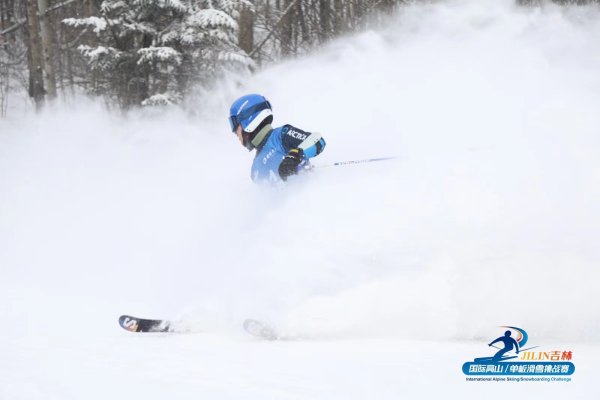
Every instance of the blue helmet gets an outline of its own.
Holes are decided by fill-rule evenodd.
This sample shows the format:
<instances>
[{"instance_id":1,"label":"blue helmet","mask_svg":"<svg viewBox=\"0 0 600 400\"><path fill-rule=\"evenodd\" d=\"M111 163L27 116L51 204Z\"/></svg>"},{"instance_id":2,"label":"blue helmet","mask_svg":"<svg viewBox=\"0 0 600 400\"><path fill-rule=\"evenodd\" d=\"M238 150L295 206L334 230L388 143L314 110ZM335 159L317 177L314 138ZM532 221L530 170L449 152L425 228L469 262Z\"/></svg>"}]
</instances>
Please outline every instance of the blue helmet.
<instances>
[{"instance_id":1,"label":"blue helmet","mask_svg":"<svg viewBox=\"0 0 600 400\"><path fill-rule=\"evenodd\" d=\"M258 94L248 94L237 99L232 105L230 109L229 120L232 131L235 131L238 125L241 125L244 132L251 133L255 131L268 117L272 116L272 110L271 105L267 99L263 96Z\"/></svg>"}]
</instances>

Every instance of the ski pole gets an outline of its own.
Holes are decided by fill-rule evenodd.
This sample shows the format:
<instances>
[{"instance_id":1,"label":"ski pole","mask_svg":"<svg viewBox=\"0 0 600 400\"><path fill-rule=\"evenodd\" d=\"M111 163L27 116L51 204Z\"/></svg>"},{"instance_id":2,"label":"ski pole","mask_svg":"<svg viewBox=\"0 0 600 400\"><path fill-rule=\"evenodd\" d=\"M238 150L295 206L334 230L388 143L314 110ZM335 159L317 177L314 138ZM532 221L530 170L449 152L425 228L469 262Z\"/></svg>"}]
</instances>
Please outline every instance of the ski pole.
<instances>
[{"instance_id":1,"label":"ski pole","mask_svg":"<svg viewBox=\"0 0 600 400\"><path fill-rule=\"evenodd\" d=\"M519 353L520 352L532 349L539 347L540 346L532 346L534 347L530 347L525 349L519 349ZM502 349L494 345L491 345L491 347L493 347L500 350ZM515 350L510 350L513 351Z\"/></svg>"},{"instance_id":2,"label":"ski pole","mask_svg":"<svg viewBox=\"0 0 600 400\"><path fill-rule=\"evenodd\" d=\"M525 351L539 347L540 346L532 346L534 347L530 347L525 349L519 349L520 352Z\"/></svg>"},{"instance_id":3,"label":"ski pole","mask_svg":"<svg viewBox=\"0 0 600 400\"><path fill-rule=\"evenodd\" d=\"M318 165L309 167L312 169L315 168L323 168L327 167L340 166L356 164L367 163L371 162L384 161L389 160L396 159L399 157L393 156L391 157L386 157L366 159L358 160L354 160L337 162L330 164Z\"/></svg>"}]
</instances>

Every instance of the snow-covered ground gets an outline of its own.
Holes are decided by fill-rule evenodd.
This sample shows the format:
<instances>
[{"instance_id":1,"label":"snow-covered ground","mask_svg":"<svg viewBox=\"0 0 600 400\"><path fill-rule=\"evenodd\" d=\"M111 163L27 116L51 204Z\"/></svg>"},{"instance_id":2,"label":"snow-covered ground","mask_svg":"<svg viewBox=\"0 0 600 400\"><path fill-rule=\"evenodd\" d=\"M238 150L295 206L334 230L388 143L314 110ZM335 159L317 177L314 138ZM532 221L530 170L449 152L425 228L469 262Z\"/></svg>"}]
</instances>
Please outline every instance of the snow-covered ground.
<instances>
[{"instance_id":1,"label":"snow-covered ground","mask_svg":"<svg viewBox=\"0 0 600 400\"><path fill-rule=\"evenodd\" d=\"M92 104L52 110L38 116L9 116L0 126L0 399L225 399L500 398L599 398L596 361L600 354L599 262L600 212L600 12L597 7L518 9L506 1L456 1L435 5L415 6L392 18L389 27L337 41L317 55L284 63L249 79L233 79L220 85L193 118L176 113L115 116ZM396 155L397 161L321 169L274 190L257 188L248 177L252 157L228 130L227 106L236 96L253 91L265 94L274 105L275 121L322 132L329 145L313 164ZM486 344L500 333L499 324L526 328L532 345L572 351L576 371L571 382L465 382L461 364L489 352ZM116 319L122 314L179 319L196 333L139 335L120 330ZM259 341L242 332L241 323L247 316L261 319L302 340L274 342Z\"/></svg>"}]
</instances>

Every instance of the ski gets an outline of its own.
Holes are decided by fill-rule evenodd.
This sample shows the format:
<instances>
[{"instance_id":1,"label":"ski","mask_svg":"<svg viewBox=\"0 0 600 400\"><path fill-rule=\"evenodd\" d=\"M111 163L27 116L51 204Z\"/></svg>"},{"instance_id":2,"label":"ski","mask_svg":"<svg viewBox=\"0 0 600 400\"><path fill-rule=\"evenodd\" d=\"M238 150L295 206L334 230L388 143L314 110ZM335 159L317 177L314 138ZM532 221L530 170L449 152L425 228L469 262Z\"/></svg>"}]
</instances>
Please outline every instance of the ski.
<instances>
[{"instance_id":1,"label":"ski","mask_svg":"<svg viewBox=\"0 0 600 400\"><path fill-rule=\"evenodd\" d=\"M191 330L183 329L180 325L179 329L172 321L160 319L151 319L134 317L129 315L121 315L118 320L120 326L127 331L137 333L155 333L159 332L166 333L180 333L191 332ZM244 330L249 334L254 337L269 341L282 340L293 340L298 338L287 337L279 335L273 328L262 322L255 319L246 319L243 323Z\"/></svg>"},{"instance_id":2,"label":"ski","mask_svg":"<svg viewBox=\"0 0 600 400\"><path fill-rule=\"evenodd\" d=\"M139 318L127 315L120 316L118 321L120 326L124 329L131 332L147 333L152 332L173 332L172 326L171 322L167 320L153 319L149 319Z\"/></svg>"},{"instance_id":3,"label":"ski","mask_svg":"<svg viewBox=\"0 0 600 400\"><path fill-rule=\"evenodd\" d=\"M476 358L475 357L474 362L478 363L493 362L505 361L506 360L517 358L519 356L504 356L496 360L494 357L486 357Z\"/></svg>"}]
</instances>

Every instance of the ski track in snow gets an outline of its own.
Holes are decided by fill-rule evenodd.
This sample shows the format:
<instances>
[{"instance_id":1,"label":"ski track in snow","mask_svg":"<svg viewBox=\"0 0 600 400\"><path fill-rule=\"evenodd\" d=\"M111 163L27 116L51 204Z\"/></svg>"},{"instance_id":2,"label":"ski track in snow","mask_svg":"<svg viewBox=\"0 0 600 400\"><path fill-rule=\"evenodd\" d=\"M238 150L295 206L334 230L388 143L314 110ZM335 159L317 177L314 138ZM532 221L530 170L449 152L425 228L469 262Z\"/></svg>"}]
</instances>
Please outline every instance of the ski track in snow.
<instances>
[{"instance_id":1,"label":"ski track in snow","mask_svg":"<svg viewBox=\"0 0 600 400\"><path fill-rule=\"evenodd\" d=\"M123 119L85 102L34 116L14 114L0 124L0 399L218 398L322 399L479 397L598 398L593 360L600 355L599 275L600 179L600 112L600 12L597 7L519 9L507 2L453 1L441 4L413 6L392 17L388 27L335 41L317 54L274 66L251 78L235 77L219 85L193 118L174 111L158 114L146 111ZM313 164L396 155L400 160L324 169L294 180L283 189L260 189L249 181L250 156L228 131L228 103L244 92L263 92L274 105L275 124L291 123L305 130L323 132L328 148ZM572 349L576 370L571 383L465 383L461 363L488 354L487 342L499 333L498 325L522 326L529 332L531 343L547 349ZM119 329L116 318L124 313L142 317L175 319L196 333L137 335ZM242 332L241 323L247 316L270 322L281 332L308 340L260 342Z\"/></svg>"}]
</instances>

